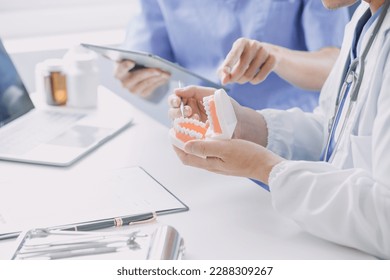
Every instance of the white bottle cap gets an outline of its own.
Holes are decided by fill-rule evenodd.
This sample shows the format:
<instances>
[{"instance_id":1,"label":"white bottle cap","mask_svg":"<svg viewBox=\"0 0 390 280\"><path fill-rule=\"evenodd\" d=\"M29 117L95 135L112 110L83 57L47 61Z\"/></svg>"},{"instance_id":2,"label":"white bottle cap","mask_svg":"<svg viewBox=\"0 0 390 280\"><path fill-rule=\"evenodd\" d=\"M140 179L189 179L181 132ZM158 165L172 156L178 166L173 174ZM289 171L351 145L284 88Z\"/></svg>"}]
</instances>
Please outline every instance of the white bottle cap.
<instances>
[{"instance_id":1,"label":"white bottle cap","mask_svg":"<svg viewBox=\"0 0 390 280\"><path fill-rule=\"evenodd\" d=\"M96 53L81 46L76 46L74 47L69 49L69 50L64 56L64 61L66 65L72 64L78 67L87 67L94 66L97 62L97 55Z\"/></svg>"},{"instance_id":2,"label":"white bottle cap","mask_svg":"<svg viewBox=\"0 0 390 280\"><path fill-rule=\"evenodd\" d=\"M96 53L81 46L77 46L70 49L64 56L64 68L67 78L68 105L72 107L85 108L92 108L97 106L97 90L99 81L98 80L98 74L97 55Z\"/></svg>"},{"instance_id":3,"label":"white bottle cap","mask_svg":"<svg viewBox=\"0 0 390 280\"><path fill-rule=\"evenodd\" d=\"M43 70L49 71L53 71L58 72L63 70L63 63L62 59L48 59L44 61L43 66Z\"/></svg>"}]
</instances>

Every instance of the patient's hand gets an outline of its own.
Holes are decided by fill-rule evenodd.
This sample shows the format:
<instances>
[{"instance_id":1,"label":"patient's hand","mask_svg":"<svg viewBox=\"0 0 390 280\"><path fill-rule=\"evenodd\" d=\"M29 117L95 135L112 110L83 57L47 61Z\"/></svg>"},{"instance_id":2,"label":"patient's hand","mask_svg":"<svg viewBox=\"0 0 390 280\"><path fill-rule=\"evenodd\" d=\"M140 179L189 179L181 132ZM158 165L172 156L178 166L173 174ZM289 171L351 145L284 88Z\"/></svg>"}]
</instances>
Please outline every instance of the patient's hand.
<instances>
[{"instance_id":1,"label":"patient's hand","mask_svg":"<svg viewBox=\"0 0 390 280\"><path fill-rule=\"evenodd\" d=\"M117 63L115 71L115 76L121 83L123 87L129 90L133 94L146 98L150 96L157 88L167 83L170 78L170 74L159 69L153 68L146 68L130 71L136 64L132 61L128 60L124 60Z\"/></svg>"},{"instance_id":2,"label":"patient's hand","mask_svg":"<svg viewBox=\"0 0 390 280\"><path fill-rule=\"evenodd\" d=\"M207 87L193 86L187 86L189 87L175 89L174 94L172 94L168 97L168 101L170 108L168 113L171 120L182 116L181 114L180 107L181 99L184 103L184 117L188 117L197 119L206 123L207 117L203 104L203 97L208 96L214 94L216 89Z\"/></svg>"}]
</instances>

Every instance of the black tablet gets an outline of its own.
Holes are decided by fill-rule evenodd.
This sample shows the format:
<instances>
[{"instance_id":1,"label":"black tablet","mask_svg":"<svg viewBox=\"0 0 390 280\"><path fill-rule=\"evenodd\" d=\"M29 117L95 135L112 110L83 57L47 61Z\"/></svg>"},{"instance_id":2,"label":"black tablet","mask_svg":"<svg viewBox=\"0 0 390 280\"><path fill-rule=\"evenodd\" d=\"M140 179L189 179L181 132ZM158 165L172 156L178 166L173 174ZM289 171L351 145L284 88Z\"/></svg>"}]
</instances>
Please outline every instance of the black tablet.
<instances>
[{"instance_id":1,"label":"black tablet","mask_svg":"<svg viewBox=\"0 0 390 280\"><path fill-rule=\"evenodd\" d=\"M178 65L153 54L143 52L126 50L115 48L110 47L87 44L81 44L82 46L92 50L111 60L116 61L126 60L125 59L134 61L136 64L135 68L131 69L150 68L157 68L170 73L171 75L171 79L176 81L180 81L187 85L193 84L212 87L217 88L221 88L222 86L213 82Z\"/></svg>"}]
</instances>

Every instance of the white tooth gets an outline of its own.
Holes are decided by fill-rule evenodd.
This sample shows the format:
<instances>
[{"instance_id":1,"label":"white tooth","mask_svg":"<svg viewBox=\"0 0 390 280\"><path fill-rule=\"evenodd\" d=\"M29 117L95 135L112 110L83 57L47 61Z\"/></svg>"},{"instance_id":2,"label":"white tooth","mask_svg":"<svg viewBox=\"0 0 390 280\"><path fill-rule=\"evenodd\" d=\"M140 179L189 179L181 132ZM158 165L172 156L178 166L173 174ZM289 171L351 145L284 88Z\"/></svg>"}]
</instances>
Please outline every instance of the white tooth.
<instances>
[{"instance_id":1,"label":"white tooth","mask_svg":"<svg viewBox=\"0 0 390 280\"><path fill-rule=\"evenodd\" d=\"M178 127L174 127L175 131L181 133L185 133L184 128L180 127L182 126L176 126Z\"/></svg>"},{"instance_id":2,"label":"white tooth","mask_svg":"<svg viewBox=\"0 0 390 280\"><path fill-rule=\"evenodd\" d=\"M176 132L184 134L196 139L200 139L203 138L203 134L194 130L189 129L182 126L183 123L190 123L199 127L205 128L206 126L206 124L195 119L186 118L180 117L181 118L176 118L174 121L174 128Z\"/></svg>"},{"instance_id":3,"label":"white tooth","mask_svg":"<svg viewBox=\"0 0 390 280\"><path fill-rule=\"evenodd\" d=\"M205 128L206 124L198 120L196 120L196 125L200 127Z\"/></svg>"},{"instance_id":4,"label":"white tooth","mask_svg":"<svg viewBox=\"0 0 390 280\"><path fill-rule=\"evenodd\" d=\"M180 127L175 128L175 130L176 132L184 134L196 139L200 139L204 136L201 133L185 128L178 126Z\"/></svg>"},{"instance_id":5,"label":"white tooth","mask_svg":"<svg viewBox=\"0 0 390 280\"><path fill-rule=\"evenodd\" d=\"M174 124L173 122L174 126L176 126L180 123L180 119L179 118L175 118L174 120Z\"/></svg>"},{"instance_id":6,"label":"white tooth","mask_svg":"<svg viewBox=\"0 0 390 280\"><path fill-rule=\"evenodd\" d=\"M209 110L207 111L206 112L209 123L209 130L210 128L213 132L214 131L214 127L213 122L210 111Z\"/></svg>"},{"instance_id":7,"label":"white tooth","mask_svg":"<svg viewBox=\"0 0 390 280\"><path fill-rule=\"evenodd\" d=\"M210 107L210 101L214 100L214 95L212 95L203 98L204 106L207 116L209 122L209 126L208 131L214 133L214 126L213 121L211 116Z\"/></svg>"},{"instance_id":8,"label":"white tooth","mask_svg":"<svg viewBox=\"0 0 390 280\"><path fill-rule=\"evenodd\" d=\"M210 108L209 103L208 102L204 102L203 105L205 109L206 112L209 112Z\"/></svg>"},{"instance_id":9,"label":"white tooth","mask_svg":"<svg viewBox=\"0 0 390 280\"><path fill-rule=\"evenodd\" d=\"M205 127L205 123L202 122L198 120L194 119L189 119L189 123L190 123L199 127L205 128L203 127Z\"/></svg>"},{"instance_id":10,"label":"white tooth","mask_svg":"<svg viewBox=\"0 0 390 280\"><path fill-rule=\"evenodd\" d=\"M202 137L202 134L195 131L190 131L190 134L189 135L194 138L199 139Z\"/></svg>"}]
</instances>

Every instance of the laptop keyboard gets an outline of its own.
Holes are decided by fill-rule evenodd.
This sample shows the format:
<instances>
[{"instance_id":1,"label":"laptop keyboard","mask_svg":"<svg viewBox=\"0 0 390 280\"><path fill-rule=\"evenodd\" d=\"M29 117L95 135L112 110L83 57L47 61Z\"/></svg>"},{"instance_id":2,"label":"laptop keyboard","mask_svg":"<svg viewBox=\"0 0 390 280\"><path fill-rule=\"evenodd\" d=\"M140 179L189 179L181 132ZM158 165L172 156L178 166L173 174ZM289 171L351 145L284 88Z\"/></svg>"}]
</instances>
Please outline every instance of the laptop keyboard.
<instances>
[{"instance_id":1,"label":"laptop keyboard","mask_svg":"<svg viewBox=\"0 0 390 280\"><path fill-rule=\"evenodd\" d=\"M85 116L85 115L77 113L47 112L38 111L33 113L30 117L17 124L1 133L0 134L0 153L5 154L11 154L18 155L23 154L43 143L46 143L63 132L75 122Z\"/></svg>"}]
</instances>

